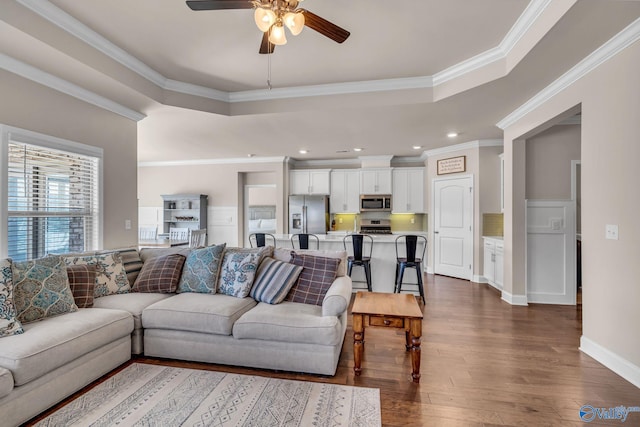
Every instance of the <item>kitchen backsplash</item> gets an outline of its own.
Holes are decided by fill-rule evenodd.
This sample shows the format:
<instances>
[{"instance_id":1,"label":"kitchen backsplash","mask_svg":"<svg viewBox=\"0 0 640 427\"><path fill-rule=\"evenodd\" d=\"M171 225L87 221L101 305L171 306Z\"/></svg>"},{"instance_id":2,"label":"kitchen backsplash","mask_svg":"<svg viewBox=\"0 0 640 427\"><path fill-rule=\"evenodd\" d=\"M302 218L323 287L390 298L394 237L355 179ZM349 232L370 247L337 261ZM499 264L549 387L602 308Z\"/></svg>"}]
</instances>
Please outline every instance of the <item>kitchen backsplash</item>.
<instances>
[{"instance_id":1,"label":"kitchen backsplash","mask_svg":"<svg viewBox=\"0 0 640 427\"><path fill-rule=\"evenodd\" d=\"M504 232L503 217L503 213L483 213L482 236L503 236Z\"/></svg>"},{"instance_id":2,"label":"kitchen backsplash","mask_svg":"<svg viewBox=\"0 0 640 427\"><path fill-rule=\"evenodd\" d=\"M378 213L366 213L362 214L335 214L332 218L335 222L335 231L354 231L354 219L356 222L356 230L359 230L361 217L368 218L382 218L391 220L391 228L392 232L419 231L427 231L427 214L389 214L382 216Z\"/></svg>"}]
</instances>

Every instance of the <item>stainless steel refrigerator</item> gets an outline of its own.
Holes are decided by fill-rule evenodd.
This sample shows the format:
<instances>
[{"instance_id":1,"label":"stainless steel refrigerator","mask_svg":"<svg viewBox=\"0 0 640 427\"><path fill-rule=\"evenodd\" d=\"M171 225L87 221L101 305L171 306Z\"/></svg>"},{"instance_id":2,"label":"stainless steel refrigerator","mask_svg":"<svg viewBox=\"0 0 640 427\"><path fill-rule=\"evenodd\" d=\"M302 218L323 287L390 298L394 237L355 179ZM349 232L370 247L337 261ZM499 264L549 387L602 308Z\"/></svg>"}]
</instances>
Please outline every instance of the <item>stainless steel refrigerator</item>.
<instances>
[{"instance_id":1,"label":"stainless steel refrigerator","mask_svg":"<svg viewBox=\"0 0 640 427\"><path fill-rule=\"evenodd\" d=\"M320 195L318 196L294 195L289 197L289 233L294 234L301 233L326 234L329 222L329 197Z\"/></svg>"}]
</instances>

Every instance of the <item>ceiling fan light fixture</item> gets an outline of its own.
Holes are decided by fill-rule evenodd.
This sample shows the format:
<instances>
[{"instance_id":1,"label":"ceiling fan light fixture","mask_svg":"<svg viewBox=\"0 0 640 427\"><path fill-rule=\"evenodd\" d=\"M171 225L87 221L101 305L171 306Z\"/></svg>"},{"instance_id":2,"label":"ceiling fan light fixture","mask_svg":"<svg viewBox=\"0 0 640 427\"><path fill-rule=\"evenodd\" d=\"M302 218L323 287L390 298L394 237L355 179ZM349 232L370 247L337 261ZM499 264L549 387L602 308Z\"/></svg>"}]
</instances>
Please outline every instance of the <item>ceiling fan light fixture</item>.
<instances>
[{"instance_id":1,"label":"ceiling fan light fixture","mask_svg":"<svg viewBox=\"0 0 640 427\"><path fill-rule=\"evenodd\" d=\"M285 32L282 22L277 22L271 27L268 39L272 44L277 45L283 45L287 43Z\"/></svg>"},{"instance_id":2,"label":"ceiling fan light fixture","mask_svg":"<svg viewBox=\"0 0 640 427\"><path fill-rule=\"evenodd\" d=\"M304 28L305 22L304 14L299 11L297 12L288 12L285 14L283 19L284 23L290 31L292 35L296 36L300 34Z\"/></svg>"},{"instance_id":3,"label":"ceiling fan light fixture","mask_svg":"<svg viewBox=\"0 0 640 427\"><path fill-rule=\"evenodd\" d=\"M256 7L254 14L254 19L257 26L262 32L267 32L276 21L276 14L270 9L260 7Z\"/></svg>"}]
</instances>

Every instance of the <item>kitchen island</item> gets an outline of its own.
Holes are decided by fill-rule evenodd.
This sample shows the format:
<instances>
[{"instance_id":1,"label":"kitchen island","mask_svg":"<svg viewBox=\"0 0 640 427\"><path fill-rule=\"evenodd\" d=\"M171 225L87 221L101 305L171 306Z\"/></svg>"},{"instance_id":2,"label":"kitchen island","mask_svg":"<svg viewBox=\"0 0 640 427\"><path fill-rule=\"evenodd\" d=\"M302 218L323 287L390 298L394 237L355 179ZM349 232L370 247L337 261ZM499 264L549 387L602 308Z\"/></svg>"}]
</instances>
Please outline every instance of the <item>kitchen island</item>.
<instances>
[{"instance_id":1,"label":"kitchen island","mask_svg":"<svg viewBox=\"0 0 640 427\"><path fill-rule=\"evenodd\" d=\"M395 242L397 237L405 233L393 234L371 235L374 241L371 260L372 291L379 292L393 293L395 284L396 256ZM340 251L344 250L343 240L347 233L330 234L318 235L320 250ZM366 290L366 281L363 267L354 266L351 275L355 292L362 289ZM403 285L403 292L410 291L419 296L417 286L411 286L410 283L417 283L415 269L407 269L404 274ZM277 248L292 248L291 241L291 234L276 234ZM352 255L350 239L347 239L347 246L348 254ZM365 244L364 255L368 254L368 244ZM426 238L426 233L418 233L414 232L410 234L424 235ZM310 247L315 249L315 242L310 242ZM421 255L421 247L419 247L417 256ZM426 264L423 260L423 268L427 269ZM399 255L403 256L404 252Z\"/></svg>"}]
</instances>

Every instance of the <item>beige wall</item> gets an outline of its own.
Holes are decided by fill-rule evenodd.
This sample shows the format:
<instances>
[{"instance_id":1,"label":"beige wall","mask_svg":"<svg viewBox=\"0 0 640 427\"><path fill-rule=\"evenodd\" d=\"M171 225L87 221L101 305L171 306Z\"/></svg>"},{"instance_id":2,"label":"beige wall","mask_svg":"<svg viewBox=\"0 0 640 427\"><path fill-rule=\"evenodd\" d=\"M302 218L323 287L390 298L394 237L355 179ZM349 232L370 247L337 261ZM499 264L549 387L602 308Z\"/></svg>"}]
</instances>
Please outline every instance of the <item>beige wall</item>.
<instances>
[{"instance_id":1,"label":"beige wall","mask_svg":"<svg viewBox=\"0 0 640 427\"><path fill-rule=\"evenodd\" d=\"M530 199L543 199L566 200L571 199L571 160L580 160L581 125L556 125L526 140L526 181L525 198Z\"/></svg>"},{"instance_id":2,"label":"beige wall","mask_svg":"<svg viewBox=\"0 0 640 427\"><path fill-rule=\"evenodd\" d=\"M638 69L640 62L640 42L636 42L558 94L505 130L505 163L507 174L516 185L507 185L505 216L505 290L521 294L525 293L523 210L517 207L524 205L524 193L521 189L519 139L528 138L555 121L578 110L582 110L582 190L583 340L603 349L612 360L618 357L634 365L636 377L640 364L640 341L638 337L640 289L640 264L637 260L640 237L640 223L637 219L640 208L637 185L640 178L638 136L640 132L640 84ZM618 224L620 232L619 240L605 240L605 224Z\"/></svg>"},{"instance_id":3,"label":"beige wall","mask_svg":"<svg viewBox=\"0 0 640 427\"><path fill-rule=\"evenodd\" d=\"M140 206L155 207L162 205L161 194L188 193L207 194L209 206L220 207L237 207L238 224L244 224L244 201L243 194L245 185L276 184L275 192L277 196L275 201L279 232L284 231L286 210L285 197L287 193L285 179L287 173L285 162L281 163L245 163L169 166L144 166L138 168L138 195L140 202ZM243 227L239 226L238 230L239 234L238 241L244 242Z\"/></svg>"},{"instance_id":4,"label":"beige wall","mask_svg":"<svg viewBox=\"0 0 640 427\"><path fill-rule=\"evenodd\" d=\"M0 71L0 123L97 147L104 148L103 214L104 218L103 241L103 248L113 248L137 244L137 202L136 198L137 176L136 172L137 158L137 126L135 122L40 85L5 71ZM132 220L131 230L125 230L125 220Z\"/></svg>"}]
</instances>

